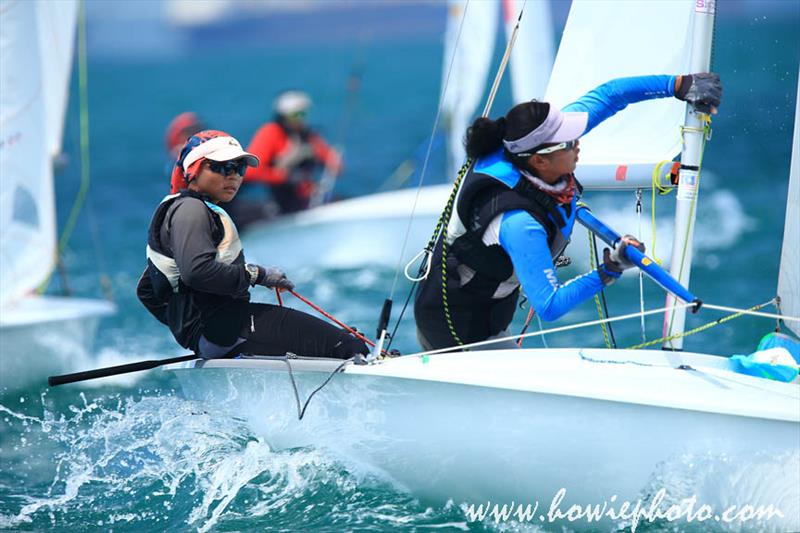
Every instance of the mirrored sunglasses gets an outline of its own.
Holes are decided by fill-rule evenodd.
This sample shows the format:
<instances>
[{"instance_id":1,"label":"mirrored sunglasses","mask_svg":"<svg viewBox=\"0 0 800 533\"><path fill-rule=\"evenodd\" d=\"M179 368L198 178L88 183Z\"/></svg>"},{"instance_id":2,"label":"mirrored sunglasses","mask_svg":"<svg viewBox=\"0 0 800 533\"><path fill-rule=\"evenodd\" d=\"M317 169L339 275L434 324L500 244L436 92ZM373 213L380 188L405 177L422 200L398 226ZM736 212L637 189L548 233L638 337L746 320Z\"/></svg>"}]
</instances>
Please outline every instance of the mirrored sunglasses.
<instances>
[{"instance_id":1,"label":"mirrored sunglasses","mask_svg":"<svg viewBox=\"0 0 800 533\"><path fill-rule=\"evenodd\" d=\"M239 160L235 160L219 162L210 160L207 160L209 169L213 172L225 175L228 175L236 173L240 176L244 176L247 166L246 160L240 159Z\"/></svg>"}]
</instances>

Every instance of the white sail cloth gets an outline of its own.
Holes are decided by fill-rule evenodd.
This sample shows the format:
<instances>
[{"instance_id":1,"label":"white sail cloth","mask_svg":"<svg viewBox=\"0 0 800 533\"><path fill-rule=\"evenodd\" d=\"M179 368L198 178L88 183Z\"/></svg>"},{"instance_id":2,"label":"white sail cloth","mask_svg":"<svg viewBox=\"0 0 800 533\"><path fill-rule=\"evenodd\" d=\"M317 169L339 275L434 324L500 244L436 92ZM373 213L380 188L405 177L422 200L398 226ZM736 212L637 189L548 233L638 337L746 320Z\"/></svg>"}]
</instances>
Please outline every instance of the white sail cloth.
<instances>
[{"instance_id":1,"label":"white sail cloth","mask_svg":"<svg viewBox=\"0 0 800 533\"><path fill-rule=\"evenodd\" d=\"M800 78L799 81L795 117L790 168L790 175L786 209L784 234L778 282L778 295L780 299L780 307L782 314L796 317L800 316ZM800 335L800 323L788 321L784 324L797 335Z\"/></svg>"},{"instance_id":2,"label":"white sail cloth","mask_svg":"<svg viewBox=\"0 0 800 533\"><path fill-rule=\"evenodd\" d=\"M441 103L444 127L448 134L448 151L447 178L452 181L465 160L464 139L467 128L482 109L481 101L487 90L489 71L494 55L497 38L499 9L502 4L504 28L509 39L515 26L523 3L519 0L505 0L501 3L481 0L449 0L443 60ZM515 104L536 98L542 99L553 62L553 24L551 18L549 0L537 0L528 2L509 61L512 97Z\"/></svg>"},{"instance_id":3,"label":"white sail cloth","mask_svg":"<svg viewBox=\"0 0 800 533\"><path fill-rule=\"evenodd\" d=\"M51 273L55 259L55 214L53 180L46 127L45 92L43 81L38 28L37 5L32 2L3 2L0 6L0 132L0 308L34 289Z\"/></svg>"},{"instance_id":4,"label":"white sail cloth","mask_svg":"<svg viewBox=\"0 0 800 533\"><path fill-rule=\"evenodd\" d=\"M466 159L463 141L466 129L470 123L484 93L488 72L494 49L494 43L498 21L498 5L493 2L467 2L463 0L449 0L448 5L448 15L446 27L441 90L441 105L443 124L448 134L448 180L455 180L457 171Z\"/></svg>"},{"instance_id":5,"label":"white sail cloth","mask_svg":"<svg viewBox=\"0 0 800 533\"><path fill-rule=\"evenodd\" d=\"M37 14L45 107L46 127L49 154L54 157L60 153L62 145L63 129L69 92L68 86L72 71L73 49L78 9L78 0L60 0L56 2L41 0L36 0Z\"/></svg>"},{"instance_id":6,"label":"white sail cloth","mask_svg":"<svg viewBox=\"0 0 800 533\"><path fill-rule=\"evenodd\" d=\"M693 0L652 0L647 2L574 0L546 92L545 100L561 107L572 102L593 88L614 78L652 74L687 74L691 46ZM674 158L681 150L680 127L684 121L685 103L680 101L655 100L638 103L635 110L620 113L604 122L585 137L581 145L581 166L653 164ZM612 171L607 178L613 184L615 175Z\"/></svg>"}]
</instances>

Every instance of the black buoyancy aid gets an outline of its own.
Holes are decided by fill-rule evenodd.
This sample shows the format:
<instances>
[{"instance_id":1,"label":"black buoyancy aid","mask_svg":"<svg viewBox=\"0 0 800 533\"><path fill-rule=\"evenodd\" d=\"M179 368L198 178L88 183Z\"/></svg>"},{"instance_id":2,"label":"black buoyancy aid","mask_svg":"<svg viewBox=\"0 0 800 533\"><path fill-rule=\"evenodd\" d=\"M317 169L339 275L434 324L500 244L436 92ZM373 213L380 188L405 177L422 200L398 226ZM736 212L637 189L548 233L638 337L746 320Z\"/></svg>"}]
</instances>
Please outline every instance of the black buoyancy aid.
<instances>
[{"instance_id":1,"label":"black buoyancy aid","mask_svg":"<svg viewBox=\"0 0 800 533\"><path fill-rule=\"evenodd\" d=\"M148 232L147 265L143 278L147 278L137 289L139 299L158 318L161 313L152 307L166 306L164 319L178 342L186 348L196 349L196 343L202 333L211 341L221 345L231 344L227 336L237 337L239 326L244 319L244 307L249 301L249 294L234 297L201 292L192 290L181 281L180 273L172 253L167 245L161 242L161 231L171 212L171 208L178 199L192 197L204 202L213 221L212 238L218 248L216 260L229 264L243 262L241 244L236 227L225 211L193 191L184 190L179 193L166 196L158 206L151 220ZM215 317L212 325L210 316Z\"/></svg>"},{"instance_id":2,"label":"black buoyancy aid","mask_svg":"<svg viewBox=\"0 0 800 533\"><path fill-rule=\"evenodd\" d=\"M441 324L431 324L444 318L442 295L442 261L446 261L448 307L461 341L482 340L503 330L511 323L519 290L504 297L495 297L501 284L510 280L514 273L513 265L509 257L499 244L487 245L483 242L483 235L493 219L502 213L514 210L524 210L542 225L547 234L547 239L554 261L562 252L569 241L561 230L566 224L565 215L571 218L572 204L560 205L549 195L538 189L499 151L478 160L470 167L457 196L449 224L443 236L447 241L447 258L442 257L442 235L435 246L431 272L418 291L415 303L415 313L418 317L418 326L434 344L443 344L431 337L443 339ZM475 272L468 280L462 279L458 269L462 264ZM479 327L475 315L480 313L484 309L486 328ZM464 312L471 318L460 321L458 316ZM452 335L448 332L449 343L444 346L452 345ZM582 189L576 180L578 195Z\"/></svg>"}]
</instances>

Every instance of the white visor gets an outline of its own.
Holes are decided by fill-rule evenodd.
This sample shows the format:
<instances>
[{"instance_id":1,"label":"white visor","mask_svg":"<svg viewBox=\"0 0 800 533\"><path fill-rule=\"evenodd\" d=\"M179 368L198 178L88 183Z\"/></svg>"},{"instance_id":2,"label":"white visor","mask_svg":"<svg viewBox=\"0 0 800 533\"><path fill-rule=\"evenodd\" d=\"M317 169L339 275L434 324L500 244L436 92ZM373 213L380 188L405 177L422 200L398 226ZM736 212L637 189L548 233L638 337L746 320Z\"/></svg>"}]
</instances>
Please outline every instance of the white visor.
<instances>
[{"instance_id":1,"label":"white visor","mask_svg":"<svg viewBox=\"0 0 800 533\"><path fill-rule=\"evenodd\" d=\"M183 162L183 168L186 172L190 166L201 158L222 162L242 158L246 161L249 166L257 167L259 163L259 159L254 155L243 150L240 144L234 137L227 136L213 138L193 148L186 156Z\"/></svg>"},{"instance_id":2,"label":"white visor","mask_svg":"<svg viewBox=\"0 0 800 533\"><path fill-rule=\"evenodd\" d=\"M542 124L522 138L511 141L503 140L503 144L510 152L515 154L529 151L545 143L559 143L578 139L585 131L588 121L588 112L562 112L551 105L547 118Z\"/></svg>"}]
</instances>

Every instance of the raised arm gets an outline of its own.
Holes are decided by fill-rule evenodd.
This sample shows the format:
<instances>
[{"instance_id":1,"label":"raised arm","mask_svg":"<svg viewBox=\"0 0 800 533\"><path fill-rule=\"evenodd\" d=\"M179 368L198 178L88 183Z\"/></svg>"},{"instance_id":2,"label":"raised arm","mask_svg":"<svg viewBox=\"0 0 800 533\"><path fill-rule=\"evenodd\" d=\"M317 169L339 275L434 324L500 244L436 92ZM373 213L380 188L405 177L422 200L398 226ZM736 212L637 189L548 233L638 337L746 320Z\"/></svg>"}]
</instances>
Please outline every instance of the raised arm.
<instances>
[{"instance_id":1,"label":"raised arm","mask_svg":"<svg viewBox=\"0 0 800 533\"><path fill-rule=\"evenodd\" d=\"M675 96L676 83L680 77L668 75L649 75L614 79L599 86L585 94L576 101L564 107L562 111L573 112L588 112L587 127L583 134L586 134L599 124L625 108L630 104L646 100Z\"/></svg>"},{"instance_id":2,"label":"raised arm","mask_svg":"<svg viewBox=\"0 0 800 533\"><path fill-rule=\"evenodd\" d=\"M674 97L687 102L700 112L715 114L722 97L722 86L719 75L712 73L698 73L682 76L658 75L640 76L614 79L590 91L576 101L564 107L563 111L588 113L588 121L584 135L602 122L633 103L657 98Z\"/></svg>"}]
</instances>

